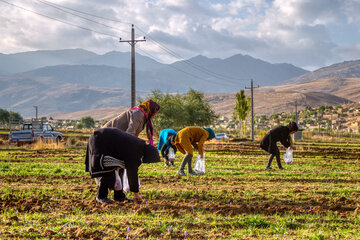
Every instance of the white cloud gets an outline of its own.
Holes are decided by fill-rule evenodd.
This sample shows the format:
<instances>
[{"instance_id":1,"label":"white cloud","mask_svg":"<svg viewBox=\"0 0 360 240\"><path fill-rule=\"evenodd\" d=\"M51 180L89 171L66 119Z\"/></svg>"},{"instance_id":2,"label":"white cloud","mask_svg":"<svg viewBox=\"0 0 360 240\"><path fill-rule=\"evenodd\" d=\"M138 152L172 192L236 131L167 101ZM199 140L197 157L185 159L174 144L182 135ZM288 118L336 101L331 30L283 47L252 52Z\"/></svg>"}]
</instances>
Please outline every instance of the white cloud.
<instances>
[{"instance_id":1,"label":"white cloud","mask_svg":"<svg viewBox=\"0 0 360 240\"><path fill-rule=\"evenodd\" d=\"M108 51L129 51L129 45L117 42L117 38L130 39L130 23L135 23L137 36L148 35L148 42L137 45L140 50L166 62L177 60L173 55L164 51L164 47L169 48L178 55L186 58L201 54L211 57L219 57L224 58L239 53L246 54L272 62L287 62L302 67L315 67L322 66L352 58L360 58L359 46L355 44L356 40L349 42L348 46L336 41L336 33L331 25L342 27L351 23L355 26L354 31L359 32L360 25L360 0L238 0L222 1L201 0L124 0L120 1L112 0L90 0L85 2L78 0L50 0L55 3L77 10L117 20L119 22L112 22L73 12L114 28L108 28L99 24L93 23L45 5L36 0L30 1L13 0L13 3L23 7L73 24L105 33L114 37L105 36L60 23L0 2L0 30L2 34L0 41L0 53L8 53L40 49L77 48L82 48L100 53ZM160 46L150 39L155 40L164 45Z\"/></svg>"}]
</instances>

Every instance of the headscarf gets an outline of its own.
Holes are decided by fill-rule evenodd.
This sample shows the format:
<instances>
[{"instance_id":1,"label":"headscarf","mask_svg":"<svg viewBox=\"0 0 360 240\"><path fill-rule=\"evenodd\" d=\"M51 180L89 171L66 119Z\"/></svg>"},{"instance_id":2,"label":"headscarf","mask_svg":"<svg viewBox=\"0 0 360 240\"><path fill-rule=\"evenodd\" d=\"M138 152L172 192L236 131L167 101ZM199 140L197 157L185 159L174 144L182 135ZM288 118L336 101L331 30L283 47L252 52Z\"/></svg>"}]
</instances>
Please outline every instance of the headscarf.
<instances>
[{"instance_id":1,"label":"headscarf","mask_svg":"<svg viewBox=\"0 0 360 240\"><path fill-rule=\"evenodd\" d=\"M290 132L297 131L298 131L298 127L296 123L297 122L292 121L287 125L285 125L289 128Z\"/></svg>"},{"instance_id":2,"label":"headscarf","mask_svg":"<svg viewBox=\"0 0 360 240\"><path fill-rule=\"evenodd\" d=\"M213 130L210 128L204 128L209 134L209 138L208 136L207 140L214 138L215 138L215 134Z\"/></svg>"},{"instance_id":3,"label":"headscarf","mask_svg":"<svg viewBox=\"0 0 360 240\"><path fill-rule=\"evenodd\" d=\"M133 109L137 109L141 110L144 114L146 119L146 128L147 136L151 145L153 145L153 137L154 131L153 126L151 121L151 117L156 113L159 111L160 107L159 105L150 99L148 100L133 108Z\"/></svg>"},{"instance_id":4,"label":"headscarf","mask_svg":"<svg viewBox=\"0 0 360 240\"><path fill-rule=\"evenodd\" d=\"M144 154L142 160L143 163L156 163L161 161L160 158L158 150L153 146L149 144L146 144L144 147Z\"/></svg>"}]
</instances>

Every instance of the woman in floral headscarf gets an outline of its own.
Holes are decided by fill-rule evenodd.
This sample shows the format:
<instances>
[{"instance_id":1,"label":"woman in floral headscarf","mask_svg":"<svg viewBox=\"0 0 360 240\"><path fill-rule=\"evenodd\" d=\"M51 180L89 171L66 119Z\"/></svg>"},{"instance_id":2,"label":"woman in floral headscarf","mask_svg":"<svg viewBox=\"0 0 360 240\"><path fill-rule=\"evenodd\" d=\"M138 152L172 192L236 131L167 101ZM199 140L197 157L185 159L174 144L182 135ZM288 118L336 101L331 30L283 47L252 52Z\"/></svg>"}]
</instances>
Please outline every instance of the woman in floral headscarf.
<instances>
[{"instance_id":1,"label":"woman in floral headscarf","mask_svg":"<svg viewBox=\"0 0 360 240\"><path fill-rule=\"evenodd\" d=\"M156 103L150 99L133 108L130 109L122 113L118 116L112 119L102 127L114 127L127 132L137 137L146 125L146 129L148 140L149 138L149 143L153 145L153 135L154 131L153 126L151 120L155 117L161 107Z\"/></svg>"},{"instance_id":2,"label":"woman in floral headscarf","mask_svg":"<svg viewBox=\"0 0 360 240\"><path fill-rule=\"evenodd\" d=\"M296 123L297 122L292 121L288 125L284 126L280 126L276 127L268 132L264 137L261 142L260 145L261 148L271 154L268 161L267 165L266 170L271 170L271 164L274 157L276 157L277 162L279 169L283 169L280 159L280 154L279 150L277 146L277 142L280 141L284 147L288 148L289 147L295 150L296 148L293 144L292 142L291 135L292 134L296 133L298 131L298 127Z\"/></svg>"},{"instance_id":3,"label":"woman in floral headscarf","mask_svg":"<svg viewBox=\"0 0 360 240\"><path fill-rule=\"evenodd\" d=\"M155 117L161 107L156 103L150 99L133 108L130 109L122 113L118 116L112 119L103 126L103 128L110 128L112 127L117 128L137 137L146 125L146 130L150 145L153 145L153 137L154 131L153 126L151 120ZM118 191L114 190L114 199L117 201L122 201L126 200L129 201L133 201L130 199L128 199L122 190ZM101 186L101 179L102 178L98 179L99 185L99 189ZM124 170L118 173L122 176Z\"/></svg>"}]
</instances>

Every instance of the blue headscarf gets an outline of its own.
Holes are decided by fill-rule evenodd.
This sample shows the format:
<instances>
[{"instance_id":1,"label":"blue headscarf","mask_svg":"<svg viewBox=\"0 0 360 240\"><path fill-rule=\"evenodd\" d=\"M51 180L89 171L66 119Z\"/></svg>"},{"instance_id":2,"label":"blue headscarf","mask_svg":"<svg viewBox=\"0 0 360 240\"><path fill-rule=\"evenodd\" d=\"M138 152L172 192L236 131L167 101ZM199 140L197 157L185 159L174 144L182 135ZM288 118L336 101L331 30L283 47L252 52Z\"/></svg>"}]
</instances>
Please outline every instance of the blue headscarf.
<instances>
[{"instance_id":1,"label":"blue headscarf","mask_svg":"<svg viewBox=\"0 0 360 240\"><path fill-rule=\"evenodd\" d=\"M209 138L208 136L207 140L214 138L215 138L215 134L213 130L210 128L204 128L209 134Z\"/></svg>"}]
</instances>

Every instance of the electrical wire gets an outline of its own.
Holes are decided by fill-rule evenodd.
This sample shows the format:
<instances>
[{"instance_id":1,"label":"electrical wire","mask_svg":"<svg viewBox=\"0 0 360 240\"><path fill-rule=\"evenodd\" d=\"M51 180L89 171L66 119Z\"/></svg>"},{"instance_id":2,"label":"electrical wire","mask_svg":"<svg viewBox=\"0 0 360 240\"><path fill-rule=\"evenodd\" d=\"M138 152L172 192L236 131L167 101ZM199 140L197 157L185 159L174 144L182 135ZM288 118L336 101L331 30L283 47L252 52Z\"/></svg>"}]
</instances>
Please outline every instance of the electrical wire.
<instances>
[{"instance_id":1,"label":"electrical wire","mask_svg":"<svg viewBox=\"0 0 360 240\"><path fill-rule=\"evenodd\" d=\"M61 11L69 14L83 19L100 25L119 31L130 34L130 32L128 31L117 28L101 23L85 17L81 16L65 10L60 7L56 6L56 4L52 5L54 4L47 1L37 0L36 0L37 1L48 6L52 7Z\"/></svg>"},{"instance_id":2,"label":"electrical wire","mask_svg":"<svg viewBox=\"0 0 360 240\"><path fill-rule=\"evenodd\" d=\"M86 15L87 15L97 18L109 21L120 23L131 25L131 23L118 20L108 18L100 16L85 12L74 9L61 5L51 2L44 0L41 1L44 2L45 2L52 5L58 6L58 7L73 11L79 13Z\"/></svg>"},{"instance_id":3,"label":"electrical wire","mask_svg":"<svg viewBox=\"0 0 360 240\"><path fill-rule=\"evenodd\" d=\"M185 60L179 55L173 51L151 37L149 36L146 37L155 43L164 51L178 59L182 59L184 63L185 63L197 70L210 76L217 78L221 78L233 86L233 85L239 83L229 80L230 78L236 80L250 80L247 78L235 78L228 76L223 75L209 70L197 64L196 64L189 60ZM117 20L102 17L92 14L80 11L57 4L44 0L35 0L41 3L59 10L72 15L103 26L125 32L130 33L113 27L93 20L70 12L63 9L66 9L83 14L102 19L115 22L124 23L128 24L128 23ZM25 8L8 2L3 0L0 0L2 2L32 13L66 24L85 30L119 39L118 37L113 35L101 32L85 27L81 26L48 16L44 14L31 10ZM166 64L175 69L193 77L204 80L206 79L200 77L196 75L185 71L172 65ZM160 62L162 61L157 60L154 56L147 52L143 50L141 51ZM147 33L136 26L137 29L145 34ZM216 83L208 79L205 80L209 82Z\"/></svg>"},{"instance_id":4,"label":"electrical wire","mask_svg":"<svg viewBox=\"0 0 360 240\"><path fill-rule=\"evenodd\" d=\"M159 47L171 55L178 59L179 59L183 60L183 62L202 72L207 74L213 76L227 80L232 83L235 83L230 81L227 79L242 80L250 80L250 78L236 78L229 76L224 75L214 72L189 60L185 60L179 55L168 48L162 44L151 37L147 35L146 36L146 38L151 40L156 43ZM135 29L136 27L137 29L145 34L145 31L144 31L135 25Z\"/></svg>"},{"instance_id":5,"label":"electrical wire","mask_svg":"<svg viewBox=\"0 0 360 240\"><path fill-rule=\"evenodd\" d=\"M139 27L136 24L135 27L137 29L145 35L147 39L149 39L159 46L160 48L177 59L181 60L186 64L199 71L216 78L220 78L232 84L237 84L237 82L234 82L229 79L232 79L238 81L250 80L250 78L236 78L217 73L210 70L193 62L189 60L185 60L184 58L167 47L154 39L151 37L144 31ZM101 19L109 21L127 24L131 24L129 23L118 20L103 17L85 12L76 10L62 5L57 4L44 0L35 0L42 3L73 15L102 25L111 28L116 29L116 28L100 23L97 22L92 20L69 12L62 9L63 8L72 11L87 15ZM124 30L119 30L122 31Z\"/></svg>"},{"instance_id":6,"label":"electrical wire","mask_svg":"<svg viewBox=\"0 0 360 240\"><path fill-rule=\"evenodd\" d=\"M56 21L75 27L92 32L106 36L112 37L118 39L120 38L117 36L112 35L107 33L105 33L95 30L85 27L81 26L71 23L65 21L52 17L46 15L20 6L15 4L10 3L4 0L0 0L0 2L2 2L15 7L23 10L26 11L33 13L46 18Z\"/></svg>"},{"instance_id":7,"label":"electrical wire","mask_svg":"<svg viewBox=\"0 0 360 240\"><path fill-rule=\"evenodd\" d=\"M186 74L194 78L196 78L200 80L204 81L218 85L223 85L225 84L223 83L221 83L200 77L196 75L185 71L172 65L167 64L166 66L170 67ZM149 57L150 57L158 61L155 56L154 56L149 53L142 50L138 48L138 51L141 52ZM226 86L227 85L232 87L235 85L233 84L225 83Z\"/></svg>"}]
</instances>

